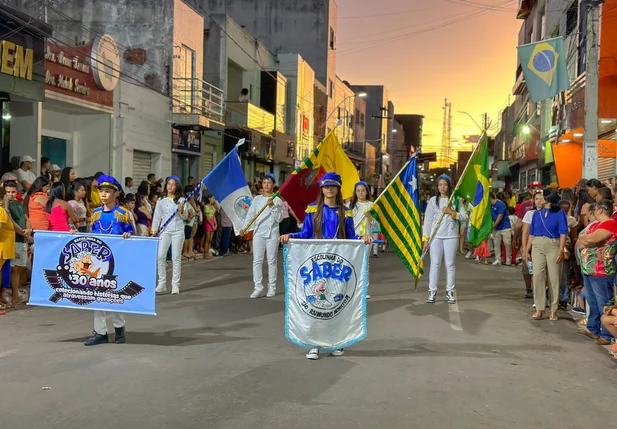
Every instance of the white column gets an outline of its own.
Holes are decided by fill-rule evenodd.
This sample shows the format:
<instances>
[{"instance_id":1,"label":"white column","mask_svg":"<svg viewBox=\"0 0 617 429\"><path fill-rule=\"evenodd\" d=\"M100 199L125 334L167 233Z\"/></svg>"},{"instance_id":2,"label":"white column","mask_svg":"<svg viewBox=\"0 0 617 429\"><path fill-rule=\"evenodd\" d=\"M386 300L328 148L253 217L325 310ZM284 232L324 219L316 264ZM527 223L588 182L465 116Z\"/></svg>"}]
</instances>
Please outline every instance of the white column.
<instances>
[{"instance_id":1,"label":"white column","mask_svg":"<svg viewBox=\"0 0 617 429\"><path fill-rule=\"evenodd\" d=\"M9 108L11 116L10 123L10 149L9 158L16 156L21 157L27 155L35 159L37 162L33 164L33 171L37 176L40 171L41 145L42 113L42 102L31 101L17 102L13 101L9 103Z\"/></svg>"}]
</instances>

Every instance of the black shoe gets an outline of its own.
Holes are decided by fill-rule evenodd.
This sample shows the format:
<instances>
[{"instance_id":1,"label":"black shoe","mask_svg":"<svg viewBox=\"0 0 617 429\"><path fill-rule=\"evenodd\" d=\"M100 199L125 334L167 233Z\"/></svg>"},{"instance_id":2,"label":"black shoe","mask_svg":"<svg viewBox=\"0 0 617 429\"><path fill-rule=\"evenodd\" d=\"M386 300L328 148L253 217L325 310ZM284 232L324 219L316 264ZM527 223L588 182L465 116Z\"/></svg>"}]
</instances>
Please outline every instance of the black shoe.
<instances>
[{"instance_id":1,"label":"black shoe","mask_svg":"<svg viewBox=\"0 0 617 429\"><path fill-rule=\"evenodd\" d=\"M533 291L531 289L527 289L525 294L525 298L528 299L532 299L533 297Z\"/></svg>"},{"instance_id":2,"label":"black shoe","mask_svg":"<svg viewBox=\"0 0 617 429\"><path fill-rule=\"evenodd\" d=\"M568 302L566 301L561 301L559 304L559 309L561 309L567 311L568 309Z\"/></svg>"},{"instance_id":3,"label":"black shoe","mask_svg":"<svg viewBox=\"0 0 617 429\"><path fill-rule=\"evenodd\" d=\"M84 345L87 346L91 346L108 343L109 341L108 336L107 334L103 335L93 332L94 336L84 341Z\"/></svg>"},{"instance_id":4,"label":"black shoe","mask_svg":"<svg viewBox=\"0 0 617 429\"><path fill-rule=\"evenodd\" d=\"M377 254L373 254L373 258L378 258L381 257Z\"/></svg>"},{"instance_id":5,"label":"black shoe","mask_svg":"<svg viewBox=\"0 0 617 429\"><path fill-rule=\"evenodd\" d=\"M120 327L122 328L115 328L115 343L118 344L124 344L126 341L125 331L125 327Z\"/></svg>"}]
</instances>

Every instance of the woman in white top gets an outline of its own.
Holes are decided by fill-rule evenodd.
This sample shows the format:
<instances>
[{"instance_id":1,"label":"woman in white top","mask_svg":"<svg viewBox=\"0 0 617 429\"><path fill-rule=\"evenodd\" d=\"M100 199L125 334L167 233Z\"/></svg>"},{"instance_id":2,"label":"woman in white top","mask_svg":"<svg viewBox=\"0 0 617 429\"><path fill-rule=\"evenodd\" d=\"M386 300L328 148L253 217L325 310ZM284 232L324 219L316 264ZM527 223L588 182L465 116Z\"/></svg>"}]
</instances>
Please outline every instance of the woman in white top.
<instances>
[{"instance_id":1,"label":"woman in white top","mask_svg":"<svg viewBox=\"0 0 617 429\"><path fill-rule=\"evenodd\" d=\"M445 258L447 275L446 296L446 302L453 305L456 301L454 296L455 282L455 261L458 248L460 225L467 223L468 215L464 205L460 201L458 197L454 197L452 202L448 207L447 202L453 191L450 177L444 174L438 177L436 196L432 197L428 202L423 225L423 235L424 249L428 249L428 242L443 213L443 219L430 245L430 254L429 295L426 302L431 303L436 302L436 297L442 258Z\"/></svg>"},{"instance_id":2,"label":"woman in white top","mask_svg":"<svg viewBox=\"0 0 617 429\"><path fill-rule=\"evenodd\" d=\"M166 197L159 200L156 204L151 228L152 234L160 236L160 241L158 249L158 284L155 292L162 293L166 292L166 256L168 250L171 244L173 269L172 282L172 294L179 294L179 290L181 274L181 256L184 239L186 213L184 209L184 198L182 198L182 188L180 179L176 176L169 176L165 182Z\"/></svg>"},{"instance_id":3,"label":"woman in white top","mask_svg":"<svg viewBox=\"0 0 617 429\"><path fill-rule=\"evenodd\" d=\"M283 204L280 198L272 198L276 177L268 172L262 182L263 190L262 194L255 196L247 214L244 226L240 234L245 236L248 224L265 205L269 206L257 219L250 228L254 231L253 238L253 266L254 290L250 296L251 300L261 297L263 292L263 271L264 251L267 252L268 273L269 277L267 297L274 297L276 293L277 270L278 243L280 234L279 229L279 224L282 220L283 212Z\"/></svg>"},{"instance_id":4,"label":"woman in white top","mask_svg":"<svg viewBox=\"0 0 617 429\"><path fill-rule=\"evenodd\" d=\"M376 240L378 234L373 232L377 228L377 224L367 211L371 209L373 203L369 198L369 188L366 182L361 181L361 182L356 183L354 193L349 205L350 210L352 210L355 229L356 234L361 237L368 236L372 236L373 240ZM372 245L373 257L378 257L378 244L373 243Z\"/></svg>"}]
</instances>

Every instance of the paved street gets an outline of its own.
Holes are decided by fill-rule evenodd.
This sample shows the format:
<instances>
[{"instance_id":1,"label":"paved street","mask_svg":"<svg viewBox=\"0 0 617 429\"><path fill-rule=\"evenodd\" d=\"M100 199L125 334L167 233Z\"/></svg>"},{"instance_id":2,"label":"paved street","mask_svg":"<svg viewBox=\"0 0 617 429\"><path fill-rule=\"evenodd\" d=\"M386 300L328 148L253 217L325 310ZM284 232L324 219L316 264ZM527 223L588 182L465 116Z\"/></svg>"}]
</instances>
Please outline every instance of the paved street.
<instances>
[{"instance_id":1,"label":"paved street","mask_svg":"<svg viewBox=\"0 0 617 429\"><path fill-rule=\"evenodd\" d=\"M285 341L283 287L275 299L248 300L251 289L250 256L236 255L210 262L197 261L184 266L182 295L159 297L157 317L127 316L128 344L85 348L81 343L92 328L91 312L57 309L29 308L0 318L0 425L1 429L144 428L273 429L333 427L338 428L584 428L599 428L609 425L607 410L613 410L617 393L617 366L604 349L576 334L572 320L531 322L531 301L524 299L519 270L479 266L461 258L458 262L458 306L446 306L442 289L436 306L425 304L427 280L422 279L418 293L399 260L392 253L371 262L371 292L368 339L350 348L343 357L307 361L302 350Z\"/></svg>"}]
</instances>

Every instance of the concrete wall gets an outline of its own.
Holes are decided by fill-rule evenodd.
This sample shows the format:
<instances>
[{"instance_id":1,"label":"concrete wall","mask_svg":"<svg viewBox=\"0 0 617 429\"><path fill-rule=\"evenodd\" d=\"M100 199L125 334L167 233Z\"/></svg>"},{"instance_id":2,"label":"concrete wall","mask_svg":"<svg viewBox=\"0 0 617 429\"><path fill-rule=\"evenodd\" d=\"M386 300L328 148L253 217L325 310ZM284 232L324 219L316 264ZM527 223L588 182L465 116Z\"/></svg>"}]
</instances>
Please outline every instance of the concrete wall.
<instances>
[{"instance_id":1,"label":"concrete wall","mask_svg":"<svg viewBox=\"0 0 617 429\"><path fill-rule=\"evenodd\" d=\"M115 91L114 102L114 108L117 113L116 124L116 134L114 151L115 155L114 162L118 177L133 176L133 150L149 152L153 154L153 173L160 177L165 177L171 174L171 107L168 99L145 88L121 81Z\"/></svg>"},{"instance_id":2,"label":"concrete wall","mask_svg":"<svg viewBox=\"0 0 617 429\"><path fill-rule=\"evenodd\" d=\"M373 116L387 116L386 112L381 112L380 107L388 107L388 91L384 86L366 85L351 85L355 93L367 92L366 103L366 126L365 130L366 136L366 140L371 144L376 147L378 153L381 146L383 153L387 148L387 131L388 119L373 119Z\"/></svg>"},{"instance_id":3,"label":"concrete wall","mask_svg":"<svg viewBox=\"0 0 617 429\"><path fill-rule=\"evenodd\" d=\"M200 14L181 0L174 0L173 50L174 54L173 65L173 77L176 79L180 78L189 79L194 77L200 81L203 77L204 37L203 38L204 18ZM183 98L191 107L194 103L199 108L202 103L201 87L200 82L195 82L180 80L176 80L173 85L173 93L176 100ZM189 69L193 66L191 58L186 59L181 56L183 48L187 48L195 53L195 61L193 73ZM196 93L188 93L185 91L195 89Z\"/></svg>"},{"instance_id":4,"label":"concrete wall","mask_svg":"<svg viewBox=\"0 0 617 429\"><path fill-rule=\"evenodd\" d=\"M10 150L9 159L15 156L21 157L27 155L39 161L41 156L41 133L42 113L42 103L26 101L27 102L10 102L9 109L11 115L10 126ZM33 166L34 174L39 174L40 163L36 162Z\"/></svg>"}]
</instances>

